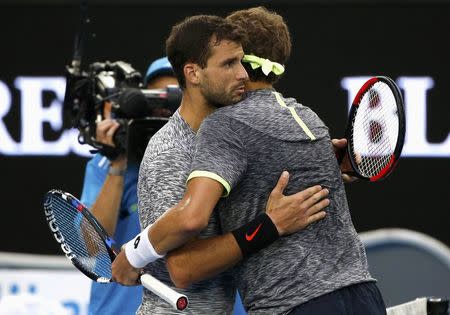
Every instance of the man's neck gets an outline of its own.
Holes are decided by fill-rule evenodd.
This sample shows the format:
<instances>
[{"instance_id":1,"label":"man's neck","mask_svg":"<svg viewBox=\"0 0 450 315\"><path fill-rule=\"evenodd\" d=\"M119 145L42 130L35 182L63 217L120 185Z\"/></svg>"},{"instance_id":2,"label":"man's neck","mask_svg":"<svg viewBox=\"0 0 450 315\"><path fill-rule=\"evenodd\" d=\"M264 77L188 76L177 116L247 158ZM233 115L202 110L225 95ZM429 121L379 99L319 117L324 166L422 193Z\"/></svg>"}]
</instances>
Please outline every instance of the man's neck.
<instances>
[{"instance_id":1,"label":"man's neck","mask_svg":"<svg viewBox=\"0 0 450 315\"><path fill-rule=\"evenodd\" d=\"M247 81L245 84L245 90L248 91L263 89L272 89L273 87L273 85L269 83L262 81Z\"/></svg>"},{"instance_id":2,"label":"man's neck","mask_svg":"<svg viewBox=\"0 0 450 315\"><path fill-rule=\"evenodd\" d=\"M182 117L195 132L197 132L202 122L209 114L213 112L215 108L207 103L204 98L197 89L194 88L190 89L184 89L183 93L183 97L181 103L179 112Z\"/></svg>"}]
</instances>

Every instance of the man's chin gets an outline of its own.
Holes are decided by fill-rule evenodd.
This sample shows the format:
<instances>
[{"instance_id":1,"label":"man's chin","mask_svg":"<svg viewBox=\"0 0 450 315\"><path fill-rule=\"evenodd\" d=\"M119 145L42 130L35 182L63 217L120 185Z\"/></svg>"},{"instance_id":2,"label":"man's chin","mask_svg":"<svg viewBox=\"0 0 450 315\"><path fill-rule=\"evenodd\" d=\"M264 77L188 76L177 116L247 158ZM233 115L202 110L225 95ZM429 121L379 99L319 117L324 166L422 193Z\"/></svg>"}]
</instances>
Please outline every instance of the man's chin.
<instances>
[{"instance_id":1,"label":"man's chin","mask_svg":"<svg viewBox=\"0 0 450 315\"><path fill-rule=\"evenodd\" d=\"M244 97L244 93L243 93L241 94L240 94L234 98L233 97L233 101L228 105L232 105L237 103L241 101Z\"/></svg>"},{"instance_id":2,"label":"man's chin","mask_svg":"<svg viewBox=\"0 0 450 315\"><path fill-rule=\"evenodd\" d=\"M239 102L243 99L244 94L239 94L241 95L237 95L232 98L225 101L223 99L220 103L216 102L209 102L216 108L220 108L228 106L233 105Z\"/></svg>"}]
</instances>

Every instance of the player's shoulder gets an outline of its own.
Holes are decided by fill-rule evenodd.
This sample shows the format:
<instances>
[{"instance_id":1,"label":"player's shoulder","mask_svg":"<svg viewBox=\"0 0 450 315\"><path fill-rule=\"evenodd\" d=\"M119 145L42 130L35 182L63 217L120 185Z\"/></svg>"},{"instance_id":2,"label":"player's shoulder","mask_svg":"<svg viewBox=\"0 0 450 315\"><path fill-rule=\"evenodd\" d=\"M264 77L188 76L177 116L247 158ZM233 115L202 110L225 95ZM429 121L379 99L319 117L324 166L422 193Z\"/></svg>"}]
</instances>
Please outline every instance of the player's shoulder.
<instances>
[{"instance_id":1,"label":"player's shoulder","mask_svg":"<svg viewBox=\"0 0 450 315\"><path fill-rule=\"evenodd\" d=\"M241 119L244 117L251 117L260 112L266 112L265 106L266 107L272 103L277 103L277 101L274 89L259 89L257 90L251 90L246 93L241 101L234 104L222 107L218 109L212 114L210 119L219 119L225 117L232 119Z\"/></svg>"},{"instance_id":2,"label":"player's shoulder","mask_svg":"<svg viewBox=\"0 0 450 315\"><path fill-rule=\"evenodd\" d=\"M264 107L260 104L266 104L270 100L271 94L272 89L265 89L263 90L256 90L247 92L243 99L237 103L219 108L209 115L205 120L208 124L214 124L219 123L223 125L226 121L227 122L232 125L235 123L245 123L254 119L255 115L259 115L259 112L265 112Z\"/></svg>"},{"instance_id":3,"label":"player's shoulder","mask_svg":"<svg viewBox=\"0 0 450 315\"><path fill-rule=\"evenodd\" d=\"M247 112L248 108L245 107L245 105L242 101L235 104L224 106L217 109L212 113L206 117L202 124L205 122L211 123L216 122L232 121L239 117L243 115L241 114Z\"/></svg>"},{"instance_id":4,"label":"player's shoulder","mask_svg":"<svg viewBox=\"0 0 450 315\"><path fill-rule=\"evenodd\" d=\"M157 148L160 147L163 149L167 149L181 143L185 141L190 141L195 135L195 133L190 127L183 119L177 111L169 120L166 124L153 135L149 141L149 146Z\"/></svg>"},{"instance_id":5,"label":"player's shoulder","mask_svg":"<svg viewBox=\"0 0 450 315\"><path fill-rule=\"evenodd\" d=\"M187 154L192 150L195 139L195 133L177 112L176 112L166 124L156 133L150 139L145 152L143 162L148 161L154 161L157 159L169 159L182 157Z\"/></svg>"},{"instance_id":6,"label":"player's shoulder","mask_svg":"<svg viewBox=\"0 0 450 315\"><path fill-rule=\"evenodd\" d=\"M218 130L221 133L227 133L227 129L232 128L234 124L232 123L236 116L234 112L230 110L232 105L230 106L224 107L217 109L203 120L200 127L198 134L202 134L212 132L217 133Z\"/></svg>"}]
</instances>

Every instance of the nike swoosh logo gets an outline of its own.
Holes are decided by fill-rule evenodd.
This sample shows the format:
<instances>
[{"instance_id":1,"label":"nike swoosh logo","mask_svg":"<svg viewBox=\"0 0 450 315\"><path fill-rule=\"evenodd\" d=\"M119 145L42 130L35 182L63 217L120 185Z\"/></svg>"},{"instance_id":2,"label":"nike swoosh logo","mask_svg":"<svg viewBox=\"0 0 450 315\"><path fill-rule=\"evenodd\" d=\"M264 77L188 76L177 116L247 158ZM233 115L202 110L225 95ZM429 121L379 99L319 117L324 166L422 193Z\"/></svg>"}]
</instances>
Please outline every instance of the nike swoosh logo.
<instances>
[{"instance_id":1,"label":"nike swoosh logo","mask_svg":"<svg viewBox=\"0 0 450 315\"><path fill-rule=\"evenodd\" d=\"M248 236L247 232L245 236L247 241L252 241L254 237L255 237L259 230L262 225L262 223L260 223L253 233L252 233L249 235Z\"/></svg>"}]
</instances>

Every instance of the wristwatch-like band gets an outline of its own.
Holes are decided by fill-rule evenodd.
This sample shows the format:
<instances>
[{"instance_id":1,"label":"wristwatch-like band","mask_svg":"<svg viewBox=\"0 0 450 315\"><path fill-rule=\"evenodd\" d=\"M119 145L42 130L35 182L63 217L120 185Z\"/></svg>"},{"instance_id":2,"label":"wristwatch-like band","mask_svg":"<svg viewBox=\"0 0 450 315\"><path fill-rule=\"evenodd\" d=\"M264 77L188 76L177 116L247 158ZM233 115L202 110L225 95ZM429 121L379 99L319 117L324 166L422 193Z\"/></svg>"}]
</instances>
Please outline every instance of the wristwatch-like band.
<instances>
[{"instance_id":1,"label":"wristwatch-like band","mask_svg":"<svg viewBox=\"0 0 450 315\"><path fill-rule=\"evenodd\" d=\"M124 176L126 172L126 169L119 169L111 167L110 167L108 171L109 176L110 175L117 176Z\"/></svg>"}]
</instances>

